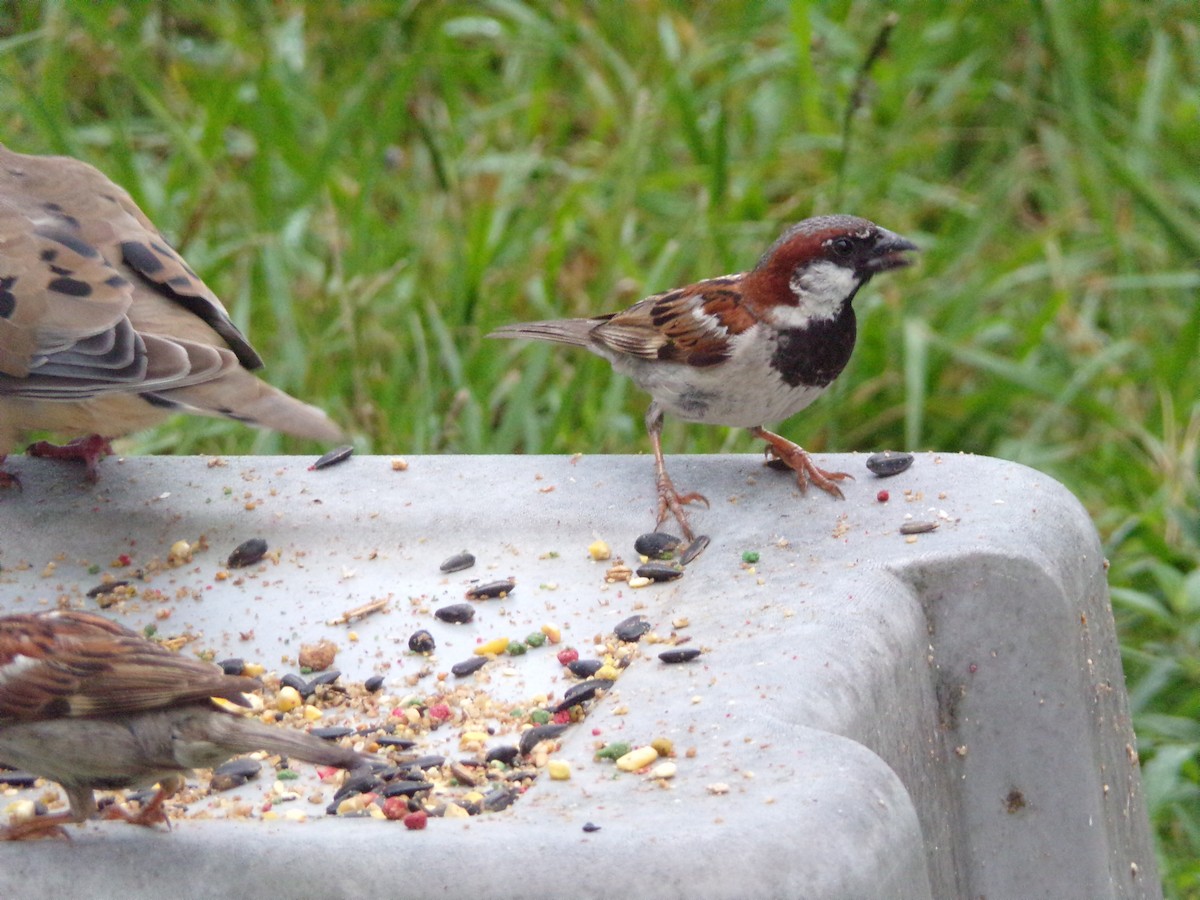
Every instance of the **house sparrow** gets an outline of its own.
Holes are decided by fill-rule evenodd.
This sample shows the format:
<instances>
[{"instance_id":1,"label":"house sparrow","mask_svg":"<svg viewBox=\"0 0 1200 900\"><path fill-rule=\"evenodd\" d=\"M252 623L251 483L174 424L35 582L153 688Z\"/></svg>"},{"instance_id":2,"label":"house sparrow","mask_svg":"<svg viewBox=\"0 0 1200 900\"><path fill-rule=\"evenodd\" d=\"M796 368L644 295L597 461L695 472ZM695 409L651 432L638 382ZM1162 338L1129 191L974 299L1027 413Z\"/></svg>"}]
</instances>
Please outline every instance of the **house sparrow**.
<instances>
[{"instance_id":1,"label":"house sparrow","mask_svg":"<svg viewBox=\"0 0 1200 900\"><path fill-rule=\"evenodd\" d=\"M93 789L120 789L159 783L154 798L135 815L112 805L104 814L142 825L169 823L162 809L163 801L182 788L187 770L217 766L235 754L264 750L316 764L350 769L371 764L371 758L297 730L270 725L217 708L212 697L248 706L243 694L260 686L256 679L226 675L218 666L177 654L103 617L79 611L55 611L0 617L0 763L57 781L65 789L71 808L66 812L46 815L0 828L0 841L65 835L62 824L83 821L98 814Z\"/></svg>"},{"instance_id":2,"label":"house sparrow","mask_svg":"<svg viewBox=\"0 0 1200 900\"><path fill-rule=\"evenodd\" d=\"M530 338L581 346L607 359L617 371L630 377L653 398L645 418L656 461L659 526L672 513L689 541L693 536L683 506L692 501L708 502L700 493L679 494L666 472L661 446L663 415L667 412L686 421L745 427L768 443L768 453L795 471L801 490L811 482L836 497L843 495L835 482L850 477L847 473L823 471L800 446L764 429L762 424L787 418L811 404L829 386L848 362L856 339L856 319L851 303L858 289L877 273L909 264L903 252L918 249L910 241L859 217L839 215L810 218L788 228L766 251L751 271L707 280L647 297L622 312L593 318L532 322L501 327L489 337Z\"/></svg>"},{"instance_id":3,"label":"house sparrow","mask_svg":"<svg viewBox=\"0 0 1200 900\"><path fill-rule=\"evenodd\" d=\"M94 482L99 458L111 451L107 439L149 427L176 411L222 416L316 440L336 441L342 434L324 413L266 384L250 373L263 363L218 299L171 247L126 192L90 165L70 158L17 154L0 145L0 464L26 432L44 430L81 438L60 448L42 441L29 449L34 454L83 460ZM15 478L0 471L0 484L14 484Z\"/></svg>"}]
</instances>

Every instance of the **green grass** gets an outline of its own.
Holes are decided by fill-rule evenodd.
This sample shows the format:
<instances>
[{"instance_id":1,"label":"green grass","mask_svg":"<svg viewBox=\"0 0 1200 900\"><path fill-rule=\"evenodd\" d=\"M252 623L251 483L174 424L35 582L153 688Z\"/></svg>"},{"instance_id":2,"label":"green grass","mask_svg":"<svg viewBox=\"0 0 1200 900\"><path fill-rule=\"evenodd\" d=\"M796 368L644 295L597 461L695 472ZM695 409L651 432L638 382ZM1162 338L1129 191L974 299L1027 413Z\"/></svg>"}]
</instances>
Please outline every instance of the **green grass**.
<instances>
[{"instance_id":1,"label":"green grass","mask_svg":"<svg viewBox=\"0 0 1200 900\"><path fill-rule=\"evenodd\" d=\"M932 448L987 453L1031 464L1067 483L1090 509L1105 540L1150 800L1169 894L1200 895L1200 546L1198 466L1200 447L1200 177L1200 39L1192 1L1004 4L898 3L885 50L871 57L886 16L879 4L780 2L754 4L517 2L45 3L0 10L0 139L23 152L63 152L91 161L128 188L249 330L275 384L323 405L375 452L633 452L647 449L640 420L646 400L597 359L556 349L484 342L490 327L524 318L609 311L652 291L748 266L785 224L816 212L857 212L921 242L921 265L874 283L857 304L862 334L852 365L828 397L783 429L812 449ZM134 440L138 451L227 453L315 449L223 422L183 419ZM669 451L751 450L746 435L668 424Z\"/></svg>"}]
</instances>

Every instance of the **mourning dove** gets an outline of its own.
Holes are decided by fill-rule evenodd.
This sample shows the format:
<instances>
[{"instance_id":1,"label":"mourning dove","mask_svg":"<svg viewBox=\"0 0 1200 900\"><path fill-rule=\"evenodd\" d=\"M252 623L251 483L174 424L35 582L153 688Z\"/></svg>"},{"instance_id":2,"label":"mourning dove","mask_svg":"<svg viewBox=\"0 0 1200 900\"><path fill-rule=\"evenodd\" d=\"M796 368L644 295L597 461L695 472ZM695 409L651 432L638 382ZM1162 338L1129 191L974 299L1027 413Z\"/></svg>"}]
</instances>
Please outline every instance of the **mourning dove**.
<instances>
[{"instance_id":1,"label":"mourning dove","mask_svg":"<svg viewBox=\"0 0 1200 900\"><path fill-rule=\"evenodd\" d=\"M148 826L167 822L161 803L183 785L183 774L193 768L212 768L236 754L262 750L324 766L354 769L376 765L377 759L285 725L271 725L215 706L211 697L248 707L244 694L262 686L253 678L229 675L213 664L180 655L106 618L80 611L53 611L0 617L0 762L60 782L67 794L71 810L40 816L0 829L0 841L64 835L61 825L94 817L98 813L92 790L161 785L153 798L136 815L111 806L105 816Z\"/></svg>"},{"instance_id":2,"label":"mourning dove","mask_svg":"<svg viewBox=\"0 0 1200 900\"><path fill-rule=\"evenodd\" d=\"M263 361L231 320L223 304L167 242L125 191L92 166L72 158L18 154L0 145L0 463L28 431L48 431L79 439L63 449L41 443L32 452L83 459L94 481L97 459L109 450L106 440L151 426L175 411L220 416L320 441L338 441L342 432L321 412L254 377ZM0 484L16 480L0 472Z\"/></svg>"}]
</instances>

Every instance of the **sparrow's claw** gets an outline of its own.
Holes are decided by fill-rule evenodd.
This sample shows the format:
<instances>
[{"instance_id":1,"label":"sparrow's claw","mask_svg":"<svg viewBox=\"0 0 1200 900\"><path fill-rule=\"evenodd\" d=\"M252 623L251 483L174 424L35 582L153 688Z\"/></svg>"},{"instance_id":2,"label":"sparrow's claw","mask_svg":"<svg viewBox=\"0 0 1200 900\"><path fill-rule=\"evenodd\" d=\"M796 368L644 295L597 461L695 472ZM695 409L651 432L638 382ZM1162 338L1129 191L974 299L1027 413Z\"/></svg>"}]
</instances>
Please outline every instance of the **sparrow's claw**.
<instances>
[{"instance_id":1,"label":"sparrow's claw","mask_svg":"<svg viewBox=\"0 0 1200 900\"><path fill-rule=\"evenodd\" d=\"M14 487L21 489L20 479L15 475L0 469L0 488ZM8 454L0 454L0 464L3 464Z\"/></svg>"},{"instance_id":2,"label":"sparrow's claw","mask_svg":"<svg viewBox=\"0 0 1200 900\"><path fill-rule=\"evenodd\" d=\"M799 446L777 435L759 428L750 431L768 442L766 452L768 456L783 463L795 472L800 490L805 493L810 483L839 499L844 499L843 493L835 482L854 477L848 473L823 470L813 463L810 455Z\"/></svg>"},{"instance_id":3,"label":"sparrow's claw","mask_svg":"<svg viewBox=\"0 0 1200 900\"><path fill-rule=\"evenodd\" d=\"M70 836L62 825L78 821L71 813L59 813L39 816L7 826L0 827L0 841L16 841L54 838L70 841Z\"/></svg>"},{"instance_id":4,"label":"sparrow's claw","mask_svg":"<svg viewBox=\"0 0 1200 900\"><path fill-rule=\"evenodd\" d=\"M680 494L664 471L659 478L657 486L658 498L658 508L655 528L660 528L669 514L674 516L680 527L686 540L690 542L695 538L683 506L693 502L702 502L707 509L711 506L705 496L697 492Z\"/></svg>"},{"instance_id":5,"label":"sparrow's claw","mask_svg":"<svg viewBox=\"0 0 1200 900\"><path fill-rule=\"evenodd\" d=\"M81 461L86 465L88 482L96 483L99 478L98 463L103 457L114 454L109 440L99 435L92 436L77 439L63 445L58 445L45 441L40 441L28 446L27 451L30 456L73 461Z\"/></svg>"},{"instance_id":6,"label":"sparrow's claw","mask_svg":"<svg viewBox=\"0 0 1200 900\"><path fill-rule=\"evenodd\" d=\"M169 788L165 786L160 788L149 801L142 805L138 811L132 813L117 803L113 803L105 807L102 812L102 818L112 820L119 820L145 827L153 827L162 824L171 830L171 823L163 808L165 800L174 794L176 790L173 785Z\"/></svg>"}]
</instances>

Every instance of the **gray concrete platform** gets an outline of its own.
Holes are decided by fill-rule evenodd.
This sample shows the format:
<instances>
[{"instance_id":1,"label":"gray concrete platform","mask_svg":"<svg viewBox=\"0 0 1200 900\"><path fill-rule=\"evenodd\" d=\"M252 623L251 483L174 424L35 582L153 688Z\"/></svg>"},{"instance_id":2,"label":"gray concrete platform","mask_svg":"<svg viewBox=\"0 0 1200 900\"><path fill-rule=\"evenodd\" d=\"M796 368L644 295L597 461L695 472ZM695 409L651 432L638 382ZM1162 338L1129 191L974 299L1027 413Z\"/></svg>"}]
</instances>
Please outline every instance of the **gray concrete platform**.
<instances>
[{"instance_id":1,"label":"gray concrete platform","mask_svg":"<svg viewBox=\"0 0 1200 900\"><path fill-rule=\"evenodd\" d=\"M1160 896L1100 547L1085 511L1059 484L1035 471L991 458L919 454L909 472L883 480L866 472L864 455L825 456L820 463L855 474L841 503L817 491L801 497L788 475L765 469L754 456L687 456L669 460L675 482L712 500L692 521L713 542L679 580L638 589L608 583L586 548L598 538L634 566L633 539L653 526L652 463L648 457L413 457L397 472L388 457L359 457L324 471L307 471L310 458L134 458L105 461L99 485L85 485L79 469L52 461L10 458L25 487L0 493L0 612L30 610L62 602L95 609L85 594L123 553L135 569L163 561L175 540L208 542L190 563L148 576L160 599L128 601L108 612L128 625L200 636L188 649L258 660L279 672L294 671L297 646L325 636L339 644L336 666L352 681L383 673L386 695L436 697L439 673L501 633L517 639L551 622L587 657L620 620L640 612L660 635L685 634L705 652L694 662L667 667L649 643L581 723L569 727L553 756L571 764L569 781L542 777L507 810L460 819L431 819L425 831L408 831L398 822L330 817L302 800L308 821L196 819L197 802L168 834L105 821L72 828L73 841L0 845L0 895L142 896L342 897L399 896L1085 898ZM490 663L476 683L501 705L560 698L571 683L549 647ZM596 744L617 739L640 745L660 737L675 743L677 774L665 782L592 759ZM437 623L430 610L461 599L470 583L513 576L518 586L507 599L482 601L470 626ZM279 558L218 581L230 549L250 537L265 537ZM407 636L423 626L439 641L428 675L407 648ZM348 609L387 598L388 609L347 625L326 623ZM478 556L475 568L443 576L438 563L464 548ZM430 736L428 751L455 753L459 733L450 726ZM271 792L268 777L239 791L253 805ZM933 532L901 535L907 521L937 522Z\"/></svg>"}]
</instances>

